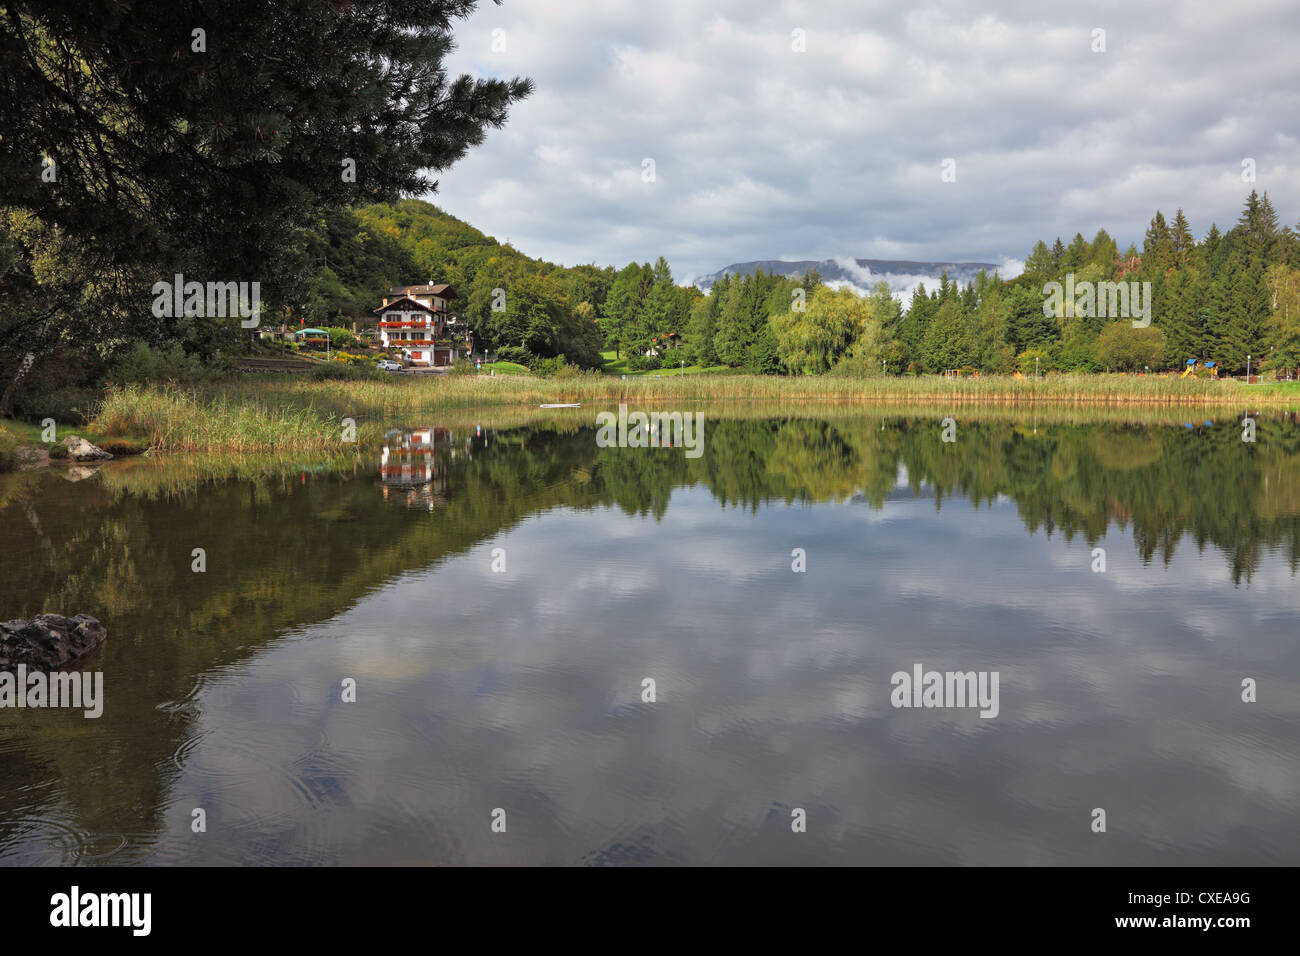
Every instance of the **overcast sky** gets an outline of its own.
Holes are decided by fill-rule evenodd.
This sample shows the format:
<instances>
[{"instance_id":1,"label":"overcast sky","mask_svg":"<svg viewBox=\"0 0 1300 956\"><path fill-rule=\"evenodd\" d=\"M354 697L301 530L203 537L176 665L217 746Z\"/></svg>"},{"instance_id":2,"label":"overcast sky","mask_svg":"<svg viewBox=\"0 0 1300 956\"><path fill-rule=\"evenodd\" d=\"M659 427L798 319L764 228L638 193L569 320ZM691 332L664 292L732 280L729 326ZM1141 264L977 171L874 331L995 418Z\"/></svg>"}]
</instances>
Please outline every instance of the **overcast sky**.
<instances>
[{"instance_id":1,"label":"overcast sky","mask_svg":"<svg viewBox=\"0 0 1300 956\"><path fill-rule=\"evenodd\" d=\"M1300 3L1294 0L925 3L572 0L507 0L502 7L487 3L457 28L453 72L533 78L537 89L485 143L443 174L435 204L525 253L560 263L624 264L666 256L679 282L751 259L908 258L1001 262L1023 260L1034 240L1107 228L1122 245L1138 242L1154 211L1184 208L1199 239L1214 221L1231 226L1252 185L1243 181L1243 159L1255 160L1256 188L1269 191L1285 225L1300 220ZM955 183L941 180L946 158L955 160ZM1104 29L1105 52L1093 52L1095 29ZM654 181L643 178L644 160L654 160ZM795 30L803 31L805 52L796 52Z\"/></svg>"}]
</instances>

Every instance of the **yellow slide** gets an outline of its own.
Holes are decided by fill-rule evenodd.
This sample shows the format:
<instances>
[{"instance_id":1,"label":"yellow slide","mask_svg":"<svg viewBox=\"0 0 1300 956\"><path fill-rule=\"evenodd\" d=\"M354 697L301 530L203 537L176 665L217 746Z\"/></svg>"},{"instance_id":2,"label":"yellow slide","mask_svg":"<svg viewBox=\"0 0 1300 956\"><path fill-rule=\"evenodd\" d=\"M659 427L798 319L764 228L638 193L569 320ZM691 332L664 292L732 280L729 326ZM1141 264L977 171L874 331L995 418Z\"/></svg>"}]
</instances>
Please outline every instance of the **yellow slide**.
<instances>
[{"instance_id":1,"label":"yellow slide","mask_svg":"<svg viewBox=\"0 0 1300 956\"><path fill-rule=\"evenodd\" d=\"M1188 360L1186 369L1178 377L1183 378L1190 374L1196 367L1196 360Z\"/></svg>"}]
</instances>

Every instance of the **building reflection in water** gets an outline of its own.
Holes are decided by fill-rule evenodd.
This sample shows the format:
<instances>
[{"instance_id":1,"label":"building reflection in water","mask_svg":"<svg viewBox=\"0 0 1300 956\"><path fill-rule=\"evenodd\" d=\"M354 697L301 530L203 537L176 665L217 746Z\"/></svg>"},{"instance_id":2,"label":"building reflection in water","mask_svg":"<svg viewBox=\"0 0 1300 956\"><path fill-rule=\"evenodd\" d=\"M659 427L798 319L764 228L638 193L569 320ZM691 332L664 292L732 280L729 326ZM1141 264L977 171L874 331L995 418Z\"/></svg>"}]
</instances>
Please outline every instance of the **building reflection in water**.
<instances>
[{"instance_id":1,"label":"building reflection in water","mask_svg":"<svg viewBox=\"0 0 1300 956\"><path fill-rule=\"evenodd\" d=\"M380 457L379 474L384 500L404 501L407 507L423 507L430 511L446 503L448 467L460 456L472 460L475 450L487 447L488 433L476 426L473 432L458 438L454 430L443 427L430 427L408 430L395 429L387 433Z\"/></svg>"}]
</instances>

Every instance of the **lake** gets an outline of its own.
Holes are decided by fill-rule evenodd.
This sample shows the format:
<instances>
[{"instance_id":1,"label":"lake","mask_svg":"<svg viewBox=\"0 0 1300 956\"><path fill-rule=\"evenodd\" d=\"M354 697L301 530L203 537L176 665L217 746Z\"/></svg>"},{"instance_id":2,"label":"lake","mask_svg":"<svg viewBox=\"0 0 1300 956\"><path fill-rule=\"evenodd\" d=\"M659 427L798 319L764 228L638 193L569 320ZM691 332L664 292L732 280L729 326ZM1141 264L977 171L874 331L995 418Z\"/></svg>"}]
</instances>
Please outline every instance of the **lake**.
<instances>
[{"instance_id":1,"label":"lake","mask_svg":"<svg viewBox=\"0 0 1300 956\"><path fill-rule=\"evenodd\" d=\"M64 467L0 477L0 619L85 612L105 622L110 640L78 666L104 673L103 716L68 710L0 709L0 864L1296 864L1300 858L1300 425L1294 416L1259 416L1255 442L1243 442L1242 416L1133 424L1013 412L959 415L947 437L939 418L847 412L726 420L705 409L699 457L679 447L599 447L593 414L583 411L529 424L407 422L348 466L268 468L254 477L211 477L186 462L119 461L69 477Z\"/></svg>"}]
</instances>

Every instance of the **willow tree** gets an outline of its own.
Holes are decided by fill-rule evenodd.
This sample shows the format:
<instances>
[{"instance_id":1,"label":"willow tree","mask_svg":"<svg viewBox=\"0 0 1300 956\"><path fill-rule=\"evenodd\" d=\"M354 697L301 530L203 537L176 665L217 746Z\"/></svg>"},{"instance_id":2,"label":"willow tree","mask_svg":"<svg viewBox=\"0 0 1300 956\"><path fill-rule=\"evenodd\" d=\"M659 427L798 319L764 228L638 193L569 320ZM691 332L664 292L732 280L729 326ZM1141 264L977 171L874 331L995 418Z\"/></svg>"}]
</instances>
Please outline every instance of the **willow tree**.
<instances>
[{"instance_id":1,"label":"willow tree","mask_svg":"<svg viewBox=\"0 0 1300 956\"><path fill-rule=\"evenodd\" d=\"M872 322L870 302L848 289L833 290L825 286L819 286L803 311L792 309L774 312L770 320L776 343L777 356L785 367L795 374L819 374L825 372L839 360L854 342L868 332L874 338L878 336L881 322Z\"/></svg>"}]
</instances>

